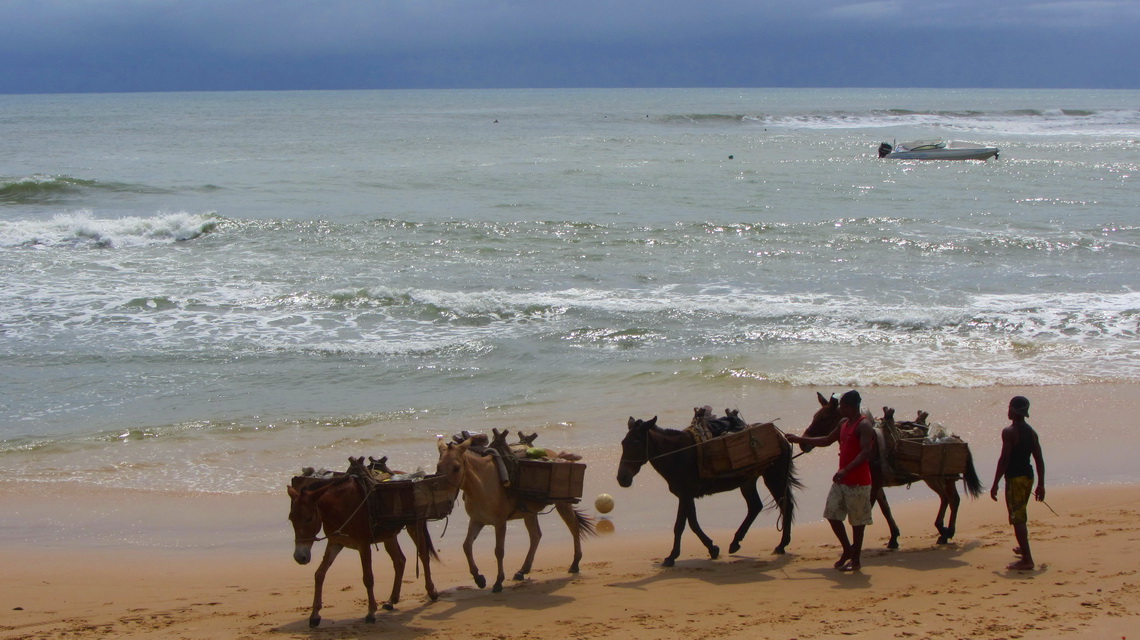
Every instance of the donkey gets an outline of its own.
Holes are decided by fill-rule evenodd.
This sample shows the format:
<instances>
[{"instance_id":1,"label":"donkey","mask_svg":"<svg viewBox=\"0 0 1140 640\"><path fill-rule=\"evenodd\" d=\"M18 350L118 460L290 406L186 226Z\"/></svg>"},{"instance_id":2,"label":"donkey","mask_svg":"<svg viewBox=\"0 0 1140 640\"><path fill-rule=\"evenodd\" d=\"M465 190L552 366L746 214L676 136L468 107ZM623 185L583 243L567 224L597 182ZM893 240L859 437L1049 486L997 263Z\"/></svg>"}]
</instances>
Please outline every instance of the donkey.
<instances>
[{"instance_id":1,"label":"donkey","mask_svg":"<svg viewBox=\"0 0 1140 640\"><path fill-rule=\"evenodd\" d=\"M524 563L514 576L514 580L523 580L531 570L541 533L538 517L551 503L522 499L505 486L495 458L478 454L470 449L474 439L468 437L459 443L447 442L441 436L437 443L439 454L437 473L444 475L453 489L453 498L462 490L465 509L469 517L468 531L463 547L471 575L479 588L485 588L486 580L475 563L473 552L474 541L485 526L493 526L495 533L495 553L498 571L491 591L497 593L502 591L505 575L503 566L506 525L509 520L522 519L528 532L530 544ZM572 535L574 543L574 556L568 572L578 573L582 555L581 538L595 535L593 519L567 502L555 502L554 506Z\"/></svg>"},{"instance_id":2,"label":"donkey","mask_svg":"<svg viewBox=\"0 0 1140 640\"><path fill-rule=\"evenodd\" d=\"M367 492L358 479L349 474L327 479L314 479L287 487L291 502L289 517L295 536L294 560L302 566L310 562L313 543L322 539L318 535L323 527L328 541L323 558L314 575L314 598L308 624L313 629L321 623L322 593L325 576L339 553L346 547L359 551L362 570L362 578L367 594L369 609L364 621L371 623L376 621L377 602L374 593L374 578L372 566L371 545L382 542L392 562L394 571L391 595L383 604L384 610L392 610L399 599L406 560L396 536L405 526L398 525L386 527L375 537L370 526L366 504ZM424 569L425 584L428 596L433 602L439 597L430 573L430 558L438 559L425 522L420 520L405 527L416 544L418 557Z\"/></svg>"},{"instance_id":3,"label":"donkey","mask_svg":"<svg viewBox=\"0 0 1140 640\"><path fill-rule=\"evenodd\" d=\"M713 559L718 558L720 550L704 532L697 521L695 502L697 498L739 488L747 506L747 512L730 545L729 552L735 553L753 522L764 506L757 490L757 477L762 476L781 513L782 539L772 553L783 554L790 541L795 505L793 490L802 486L796 477L791 446L782 436L779 440L781 450L779 458L760 474L710 479L700 477L695 438L690 432L659 427L656 416L647 421L629 417L627 433L621 443L622 457L618 467L617 482L623 488L630 487L635 476L647 462L666 480L670 492L678 498L677 514L674 526L674 543L671 551L661 564L671 568L680 554L681 538L687 524L704 545Z\"/></svg>"}]
</instances>

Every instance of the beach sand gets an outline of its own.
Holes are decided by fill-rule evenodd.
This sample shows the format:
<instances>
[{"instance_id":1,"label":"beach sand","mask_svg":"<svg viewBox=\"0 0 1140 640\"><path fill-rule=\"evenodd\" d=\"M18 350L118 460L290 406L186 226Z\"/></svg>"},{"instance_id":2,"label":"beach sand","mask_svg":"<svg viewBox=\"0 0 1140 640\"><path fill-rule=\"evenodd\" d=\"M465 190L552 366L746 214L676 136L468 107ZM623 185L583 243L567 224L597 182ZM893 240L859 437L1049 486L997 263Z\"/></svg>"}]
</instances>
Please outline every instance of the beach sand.
<instances>
[{"instance_id":1,"label":"beach sand","mask_svg":"<svg viewBox=\"0 0 1140 640\"><path fill-rule=\"evenodd\" d=\"M843 574L831 568L839 548L818 510L835 462L832 451L802 466L806 487L788 555L770 555L778 539L771 513L762 514L737 555L726 551L742 512L739 496L720 496L697 503L703 525L723 550L713 561L688 531L675 568L659 566L670 545L674 502L650 470L642 471L634 488L613 492L618 506L606 518L615 531L585 541L581 574L566 574L572 551L565 529L553 514L543 519L545 533L531 577L518 583L510 579L525 554L525 531L516 524L507 532L506 587L499 595L474 587L459 546L467 523L460 506L451 521L431 524L443 561L432 566L440 600L429 602L411 561L404 577L402 602L369 625L356 552L344 551L327 578L321 627L308 629L314 563L302 567L293 561L286 495L180 495L102 490L60 485L33 487L0 483L0 501L5 508L0 551L0 638L178 638L219 640L253 638L546 639L565 638L833 638L848 635L870 638L1140 638L1140 491L1133 482L1048 485L1047 503L1030 504L1030 531L1037 570L1008 572L1014 541L1003 504L989 499L965 500L953 543L939 547L932 524L937 506L934 494L924 487L889 489L903 534L901 551L887 551L881 517L869 528L861 573ZM1130 416L1120 406L1135 405L1135 387L1057 391L1055 403L1037 402L1031 422L1056 428L1070 412L1080 412L1085 429L1110 422L1115 430ZM1047 464L1078 469L1087 448L1063 445L1057 430L1043 436ZM997 431L989 442L971 440L984 484L992 480ZM374 554L378 600L388 597L393 571L383 551ZM494 575L493 535L486 529L475 547L482 573ZM582 508L593 515L592 495L615 486L608 471L589 484ZM973 405L988 415L1009 389L974 394ZM404 552L412 556L412 543L403 536ZM1121 447L1135 452L1135 436Z\"/></svg>"},{"instance_id":2,"label":"beach sand","mask_svg":"<svg viewBox=\"0 0 1140 640\"><path fill-rule=\"evenodd\" d=\"M313 632L307 626L313 567L293 564L288 543L277 549L198 551L5 548L0 554L5 576L0 591L0 638L151 637L178 638L497 638L832 638L850 634L868 638L1140 638L1140 493L1133 487L1057 488L1046 498L1058 516L1039 503L1031 504L1031 536L1039 566L1034 572L1008 572L1013 536L1004 521L1004 506L984 498L964 511L954 543L938 547L927 534L934 504L919 501L896 510L906 535L901 551L881 549L881 531L872 526L862 572L847 575L830 568L838 549L827 527L817 521L798 526L792 552L776 557L757 546L776 540L768 527L754 531L743 552L712 560L700 554L694 539L675 567L666 569L658 564L671 543L666 531L625 538L615 534L587 541L581 574L569 575L570 543L544 541L530 580L509 581L520 560L525 538L520 530L508 539L508 585L500 595L473 587L453 530L441 545L444 562L433 568L441 599L430 603L410 563L403 583L403 598L394 612L381 611L375 624L364 623L365 603L356 554L346 550L329 573L321 627ZM382 554L375 559L378 598L387 598L392 569ZM490 547L479 544L481 569L493 569ZM712 530L716 539L727 543L729 530Z\"/></svg>"}]
</instances>

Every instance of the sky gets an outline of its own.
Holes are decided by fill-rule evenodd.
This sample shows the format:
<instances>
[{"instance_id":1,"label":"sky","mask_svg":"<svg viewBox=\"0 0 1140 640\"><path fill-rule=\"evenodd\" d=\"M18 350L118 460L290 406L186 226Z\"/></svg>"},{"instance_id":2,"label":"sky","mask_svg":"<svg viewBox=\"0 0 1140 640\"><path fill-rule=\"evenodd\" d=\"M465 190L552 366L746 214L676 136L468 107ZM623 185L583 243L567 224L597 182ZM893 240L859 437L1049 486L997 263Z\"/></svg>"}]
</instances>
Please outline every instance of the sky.
<instances>
[{"instance_id":1,"label":"sky","mask_svg":"<svg viewBox=\"0 0 1140 640\"><path fill-rule=\"evenodd\" d=\"M778 0L155 0L0 0L0 93L443 88L668 87L927 87L1140 89L1140 0Z\"/></svg>"}]
</instances>

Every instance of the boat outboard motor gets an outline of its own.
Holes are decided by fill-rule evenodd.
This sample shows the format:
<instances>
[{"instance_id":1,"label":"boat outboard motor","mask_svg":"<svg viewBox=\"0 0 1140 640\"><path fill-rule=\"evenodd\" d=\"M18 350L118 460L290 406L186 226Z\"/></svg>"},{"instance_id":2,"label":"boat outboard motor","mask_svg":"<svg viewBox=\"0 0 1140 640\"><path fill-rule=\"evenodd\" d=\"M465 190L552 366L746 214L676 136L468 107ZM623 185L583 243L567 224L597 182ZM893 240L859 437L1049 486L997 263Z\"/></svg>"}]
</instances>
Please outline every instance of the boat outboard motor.
<instances>
[{"instance_id":1,"label":"boat outboard motor","mask_svg":"<svg viewBox=\"0 0 1140 640\"><path fill-rule=\"evenodd\" d=\"M878 150L878 156L881 158L885 157L893 151L893 148L891 144L884 142L882 142Z\"/></svg>"}]
</instances>

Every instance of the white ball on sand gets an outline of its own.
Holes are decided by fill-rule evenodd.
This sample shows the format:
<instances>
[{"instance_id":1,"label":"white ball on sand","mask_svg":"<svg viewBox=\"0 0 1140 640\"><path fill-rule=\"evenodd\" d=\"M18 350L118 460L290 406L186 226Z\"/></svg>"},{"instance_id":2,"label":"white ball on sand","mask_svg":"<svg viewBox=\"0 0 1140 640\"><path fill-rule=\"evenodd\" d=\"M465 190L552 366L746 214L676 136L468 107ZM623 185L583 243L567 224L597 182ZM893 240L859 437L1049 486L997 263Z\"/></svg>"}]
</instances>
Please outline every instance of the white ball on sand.
<instances>
[{"instance_id":1,"label":"white ball on sand","mask_svg":"<svg viewBox=\"0 0 1140 640\"><path fill-rule=\"evenodd\" d=\"M595 501L595 507L599 513L609 513L614 507L614 500L611 495L603 493L603 494L598 495Z\"/></svg>"}]
</instances>

